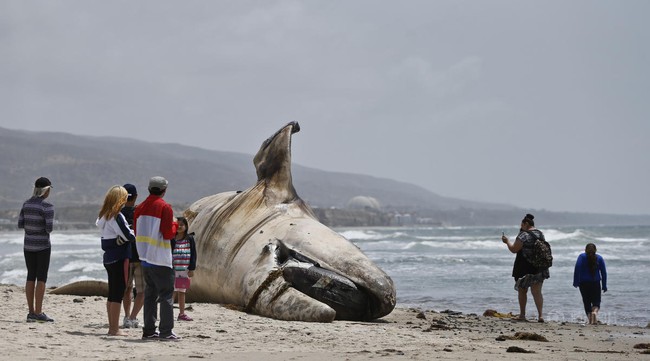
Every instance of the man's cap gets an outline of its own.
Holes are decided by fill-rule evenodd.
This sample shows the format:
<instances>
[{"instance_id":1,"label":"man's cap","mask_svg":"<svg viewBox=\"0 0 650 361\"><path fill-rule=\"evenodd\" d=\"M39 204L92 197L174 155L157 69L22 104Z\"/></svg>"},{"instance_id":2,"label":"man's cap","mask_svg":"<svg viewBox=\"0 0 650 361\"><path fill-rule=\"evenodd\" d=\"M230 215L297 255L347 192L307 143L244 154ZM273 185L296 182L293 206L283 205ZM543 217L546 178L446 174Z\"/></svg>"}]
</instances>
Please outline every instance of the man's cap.
<instances>
[{"instance_id":1,"label":"man's cap","mask_svg":"<svg viewBox=\"0 0 650 361\"><path fill-rule=\"evenodd\" d=\"M128 183L123 185L123 186L127 191L128 195L128 199L130 200L135 196L137 196L137 190L135 186L132 184Z\"/></svg>"},{"instance_id":2,"label":"man's cap","mask_svg":"<svg viewBox=\"0 0 650 361\"><path fill-rule=\"evenodd\" d=\"M51 187L51 183L49 179L45 177L41 177L36 180L35 185L36 188L43 188L49 186Z\"/></svg>"},{"instance_id":3,"label":"man's cap","mask_svg":"<svg viewBox=\"0 0 650 361\"><path fill-rule=\"evenodd\" d=\"M150 189L148 190L156 189L161 190L161 191L166 189L168 184L168 181L163 177L159 176L155 176L150 179L148 188Z\"/></svg>"}]
</instances>

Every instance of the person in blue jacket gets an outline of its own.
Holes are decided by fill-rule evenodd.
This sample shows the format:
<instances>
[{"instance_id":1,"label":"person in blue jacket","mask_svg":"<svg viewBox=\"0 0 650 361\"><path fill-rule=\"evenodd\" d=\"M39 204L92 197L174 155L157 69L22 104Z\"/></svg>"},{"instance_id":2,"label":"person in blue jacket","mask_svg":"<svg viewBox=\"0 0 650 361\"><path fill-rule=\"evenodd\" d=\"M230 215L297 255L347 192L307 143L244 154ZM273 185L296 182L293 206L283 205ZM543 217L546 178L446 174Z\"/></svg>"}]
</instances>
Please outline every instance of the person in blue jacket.
<instances>
[{"instance_id":1,"label":"person in blue jacket","mask_svg":"<svg viewBox=\"0 0 650 361\"><path fill-rule=\"evenodd\" d=\"M579 255L575 265L574 274L573 286L580 289L586 314L588 318L588 323L592 325L597 324L597 316L600 309L601 301L601 281L602 283L602 292L607 292L607 273L604 259L598 254L596 254L597 249L593 243L588 243L585 248L585 252Z\"/></svg>"}]
</instances>

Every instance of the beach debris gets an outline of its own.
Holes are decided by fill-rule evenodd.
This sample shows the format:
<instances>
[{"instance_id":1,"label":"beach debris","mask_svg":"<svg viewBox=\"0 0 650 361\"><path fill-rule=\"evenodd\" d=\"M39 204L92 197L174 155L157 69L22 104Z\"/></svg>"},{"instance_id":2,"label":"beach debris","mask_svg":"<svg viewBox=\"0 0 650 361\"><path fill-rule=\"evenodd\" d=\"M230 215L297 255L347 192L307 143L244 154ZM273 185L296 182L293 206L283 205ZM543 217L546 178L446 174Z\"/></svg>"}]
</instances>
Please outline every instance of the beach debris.
<instances>
[{"instance_id":1,"label":"beach debris","mask_svg":"<svg viewBox=\"0 0 650 361\"><path fill-rule=\"evenodd\" d=\"M404 352L400 350L394 349L388 348L390 349L387 349L376 351L376 353L381 355L382 356L390 356L391 354L398 355L404 355Z\"/></svg>"},{"instance_id":2,"label":"beach debris","mask_svg":"<svg viewBox=\"0 0 650 361\"><path fill-rule=\"evenodd\" d=\"M416 318L421 319L426 319L425 313L422 311L420 311L416 316Z\"/></svg>"},{"instance_id":3,"label":"beach debris","mask_svg":"<svg viewBox=\"0 0 650 361\"><path fill-rule=\"evenodd\" d=\"M430 332L434 330L448 330L452 329L452 327L448 325L448 323L443 320L435 320L433 321L432 321L428 328L423 330L423 332Z\"/></svg>"},{"instance_id":4,"label":"beach debris","mask_svg":"<svg viewBox=\"0 0 650 361\"><path fill-rule=\"evenodd\" d=\"M73 301L73 303L83 303L84 301L84 299L80 298L74 298Z\"/></svg>"},{"instance_id":5,"label":"beach debris","mask_svg":"<svg viewBox=\"0 0 650 361\"><path fill-rule=\"evenodd\" d=\"M487 309L483 314L483 316L487 317L506 318L512 318L516 316L511 313L512 312L506 313L501 313L495 310L491 309Z\"/></svg>"},{"instance_id":6,"label":"beach debris","mask_svg":"<svg viewBox=\"0 0 650 361\"><path fill-rule=\"evenodd\" d=\"M462 315L462 312L450 310L448 309L440 312L443 313L450 315Z\"/></svg>"},{"instance_id":7,"label":"beach debris","mask_svg":"<svg viewBox=\"0 0 650 361\"><path fill-rule=\"evenodd\" d=\"M640 343L633 346L636 349L650 349L650 343Z\"/></svg>"},{"instance_id":8,"label":"beach debris","mask_svg":"<svg viewBox=\"0 0 650 361\"><path fill-rule=\"evenodd\" d=\"M498 341L513 340L524 340L544 342L550 342L547 338L536 333L524 332L517 332L512 336L501 335L495 339Z\"/></svg>"},{"instance_id":9,"label":"beach debris","mask_svg":"<svg viewBox=\"0 0 650 361\"><path fill-rule=\"evenodd\" d=\"M527 350L523 348L516 346L511 346L507 348L506 352L515 353L536 353L533 351Z\"/></svg>"},{"instance_id":10,"label":"beach debris","mask_svg":"<svg viewBox=\"0 0 650 361\"><path fill-rule=\"evenodd\" d=\"M605 350L585 350L576 348L573 352L591 353L610 354L626 354L629 353L625 351Z\"/></svg>"}]
</instances>

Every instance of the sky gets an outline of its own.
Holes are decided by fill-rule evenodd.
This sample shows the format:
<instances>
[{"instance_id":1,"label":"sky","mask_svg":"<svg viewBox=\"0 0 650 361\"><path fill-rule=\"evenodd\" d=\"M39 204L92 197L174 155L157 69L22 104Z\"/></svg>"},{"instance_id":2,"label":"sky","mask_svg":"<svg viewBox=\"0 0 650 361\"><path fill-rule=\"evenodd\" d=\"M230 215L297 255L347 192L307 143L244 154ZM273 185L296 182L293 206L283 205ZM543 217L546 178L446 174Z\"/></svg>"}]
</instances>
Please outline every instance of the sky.
<instances>
[{"instance_id":1,"label":"sky","mask_svg":"<svg viewBox=\"0 0 650 361\"><path fill-rule=\"evenodd\" d=\"M155 142L172 142L216 150L255 154L262 142L289 121L298 121L303 129L293 137L293 163L329 171L357 173L412 183L444 196L556 211L650 215L650 141L650 28L647 24L650 1L608 1L375 1L371 0L271 1L74 1L0 1L0 127L101 136L119 136Z\"/></svg>"}]
</instances>

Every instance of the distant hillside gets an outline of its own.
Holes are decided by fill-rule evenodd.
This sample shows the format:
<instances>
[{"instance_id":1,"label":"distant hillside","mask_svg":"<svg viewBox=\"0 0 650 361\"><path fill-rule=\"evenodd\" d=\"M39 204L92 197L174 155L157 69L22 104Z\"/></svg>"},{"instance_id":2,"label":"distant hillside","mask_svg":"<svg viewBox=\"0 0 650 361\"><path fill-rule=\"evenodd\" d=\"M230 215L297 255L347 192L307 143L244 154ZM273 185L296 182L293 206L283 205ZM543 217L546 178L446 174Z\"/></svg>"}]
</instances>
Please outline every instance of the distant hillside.
<instances>
[{"instance_id":1,"label":"distant hillside","mask_svg":"<svg viewBox=\"0 0 650 361\"><path fill-rule=\"evenodd\" d=\"M255 183L256 177L252 159L257 149L251 149L251 155L209 150L175 144L150 143L124 138L79 136L63 133L18 131L0 128L0 185L0 208L13 208L19 206L31 190L35 178L42 175L49 177L54 185L54 197L58 205L95 204L100 203L105 192L112 184L134 183L139 189L141 194L146 194L147 180L154 175L164 175L171 184L166 199L172 203L187 203L218 192L246 189ZM376 197L385 207L410 208L454 209L460 207L494 209L513 209L508 206L473 202L443 197L411 184L362 175L321 171L293 164L294 185L300 196L315 207L343 207L354 196L362 195Z\"/></svg>"},{"instance_id":2,"label":"distant hillside","mask_svg":"<svg viewBox=\"0 0 650 361\"><path fill-rule=\"evenodd\" d=\"M0 127L0 211L4 214L13 214L31 193L34 180L41 175L52 179L54 190L51 198L58 210L71 209L93 209L100 204L107 189L113 184L133 183L138 187L141 200L147 195L146 184L151 176L162 175L170 181L170 187L165 199L172 204L184 206L205 196L225 191L243 190L255 184L256 175L252 160L257 149L251 149L251 154L246 154L209 150L176 144L151 143L125 138L80 136L63 133L18 131ZM444 219L444 224L510 224L517 221L523 211L513 206L468 201L441 196L412 184L364 175L323 171L294 164L293 169L294 186L301 197L314 208L343 208L351 198L361 195L377 198L385 211L410 212L423 216ZM565 214L560 218L570 222L573 216ZM626 223L636 222L636 218L624 218ZM511 218L516 213L515 221Z\"/></svg>"}]
</instances>

